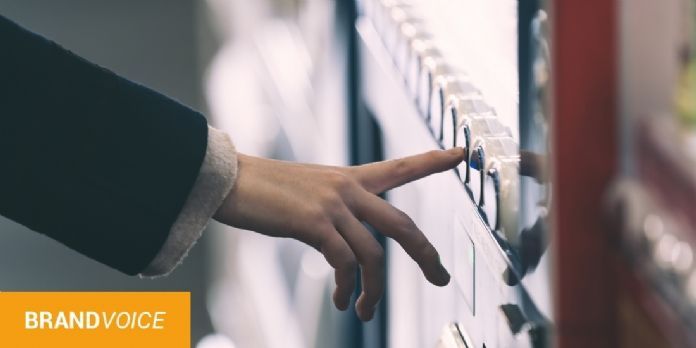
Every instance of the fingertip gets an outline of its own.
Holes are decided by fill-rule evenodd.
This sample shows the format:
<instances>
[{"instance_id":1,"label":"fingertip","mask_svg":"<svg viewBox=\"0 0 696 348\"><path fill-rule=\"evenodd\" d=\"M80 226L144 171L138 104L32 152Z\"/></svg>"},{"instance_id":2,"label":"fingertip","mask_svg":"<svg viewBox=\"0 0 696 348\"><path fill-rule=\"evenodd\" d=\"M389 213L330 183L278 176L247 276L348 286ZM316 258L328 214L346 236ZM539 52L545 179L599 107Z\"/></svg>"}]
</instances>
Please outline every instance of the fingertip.
<instances>
[{"instance_id":1,"label":"fingertip","mask_svg":"<svg viewBox=\"0 0 696 348\"><path fill-rule=\"evenodd\" d=\"M347 310L348 308L348 303L344 304L336 303L335 301L335 305L338 310L343 312Z\"/></svg>"},{"instance_id":2,"label":"fingertip","mask_svg":"<svg viewBox=\"0 0 696 348\"><path fill-rule=\"evenodd\" d=\"M366 294L362 293L356 302L355 306L356 314L360 320L365 322L369 321L373 318L375 309L374 307L368 308L369 306L365 304L365 295Z\"/></svg>"},{"instance_id":3,"label":"fingertip","mask_svg":"<svg viewBox=\"0 0 696 348\"><path fill-rule=\"evenodd\" d=\"M364 322L367 322L373 319L374 314L374 310L371 311L369 310L360 309L356 307L356 313L359 319Z\"/></svg>"},{"instance_id":4,"label":"fingertip","mask_svg":"<svg viewBox=\"0 0 696 348\"><path fill-rule=\"evenodd\" d=\"M434 285L439 287L443 287L449 284L451 277L449 274L442 274L432 277L426 277L427 280Z\"/></svg>"},{"instance_id":5,"label":"fingertip","mask_svg":"<svg viewBox=\"0 0 696 348\"><path fill-rule=\"evenodd\" d=\"M447 163L446 166L448 169L458 165L466 159L466 153L467 153L465 149L461 147L454 147L447 150L443 150L443 161Z\"/></svg>"},{"instance_id":6,"label":"fingertip","mask_svg":"<svg viewBox=\"0 0 696 348\"><path fill-rule=\"evenodd\" d=\"M445 271L446 272L442 275L441 275L439 280L438 283L435 284L436 286L443 287L449 284L451 277L449 273Z\"/></svg>"},{"instance_id":7,"label":"fingertip","mask_svg":"<svg viewBox=\"0 0 696 348\"><path fill-rule=\"evenodd\" d=\"M434 285L441 287L448 285L451 279L451 275L449 273L442 264L438 264L436 271L429 274L424 273L428 281Z\"/></svg>"},{"instance_id":8,"label":"fingertip","mask_svg":"<svg viewBox=\"0 0 696 348\"><path fill-rule=\"evenodd\" d=\"M334 290L333 297L333 301L337 309L341 311L344 311L348 309L350 301L350 298L347 296L343 296L341 295L341 291L337 288L338 289Z\"/></svg>"},{"instance_id":9,"label":"fingertip","mask_svg":"<svg viewBox=\"0 0 696 348\"><path fill-rule=\"evenodd\" d=\"M459 157L459 156L463 156L466 152L464 147L453 147L451 148L443 151L445 152L452 155Z\"/></svg>"},{"instance_id":10,"label":"fingertip","mask_svg":"<svg viewBox=\"0 0 696 348\"><path fill-rule=\"evenodd\" d=\"M439 264L440 266L440 282L438 282L437 286L443 286L447 285L452 277L447 270L441 261Z\"/></svg>"},{"instance_id":11,"label":"fingertip","mask_svg":"<svg viewBox=\"0 0 696 348\"><path fill-rule=\"evenodd\" d=\"M472 151L470 161L472 162L476 162L480 160L480 155L479 151L474 151L476 150Z\"/></svg>"}]
</instances>

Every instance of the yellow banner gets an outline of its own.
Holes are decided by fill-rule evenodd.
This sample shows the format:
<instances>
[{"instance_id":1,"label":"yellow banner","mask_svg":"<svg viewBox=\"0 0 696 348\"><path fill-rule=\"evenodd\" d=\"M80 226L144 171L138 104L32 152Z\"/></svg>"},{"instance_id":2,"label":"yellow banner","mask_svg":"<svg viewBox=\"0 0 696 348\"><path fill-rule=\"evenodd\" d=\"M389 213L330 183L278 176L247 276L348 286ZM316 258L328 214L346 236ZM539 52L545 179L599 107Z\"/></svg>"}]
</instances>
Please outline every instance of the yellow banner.
<instances>
[{"instance_id":1,"label":"yellow banner","mask_svg":"<svg viewBox=\"0 0 696 348\"><path fill-rule=\"evenodd\" d=\"M0 292L0 347L125 347L129 348L144 347L190 347L190 293L186 292Z\"/></svg>"}]
</instances>

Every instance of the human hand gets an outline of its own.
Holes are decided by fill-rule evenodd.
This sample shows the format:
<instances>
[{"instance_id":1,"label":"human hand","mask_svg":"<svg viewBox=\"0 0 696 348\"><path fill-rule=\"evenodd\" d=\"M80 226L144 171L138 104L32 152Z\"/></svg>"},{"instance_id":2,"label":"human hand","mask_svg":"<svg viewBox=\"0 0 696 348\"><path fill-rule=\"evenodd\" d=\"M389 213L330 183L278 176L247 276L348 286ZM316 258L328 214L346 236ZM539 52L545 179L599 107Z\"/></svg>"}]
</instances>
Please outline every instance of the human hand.
<instances>
[{"instance_id":1,"label":"human hand","mask_svg":"<svg viewBox=\"0 0 696 348\"><path fill-rule=\"evenodd\" d=\"M335 270L336 289L333 294L333 301L338 309L347 310L355 284L355 274L359 265L362 271L362 292L355 304L358 318L366 321L371 319L384 290L384 249L361 222L366 222L387 236L396 240L419 266L428 281L438 286L449 284L450 276L440 261L438 252L408 216L382 199L377 194L429 175L456 167L465 158L465 152L461 147L444 151L433 151L401 159L351 167L338 167L293 163L260 158L238 154L238 180L213 218L223 223L275 237L290 237L301 241L320 251Z\"/></svg>"}]
</instances>

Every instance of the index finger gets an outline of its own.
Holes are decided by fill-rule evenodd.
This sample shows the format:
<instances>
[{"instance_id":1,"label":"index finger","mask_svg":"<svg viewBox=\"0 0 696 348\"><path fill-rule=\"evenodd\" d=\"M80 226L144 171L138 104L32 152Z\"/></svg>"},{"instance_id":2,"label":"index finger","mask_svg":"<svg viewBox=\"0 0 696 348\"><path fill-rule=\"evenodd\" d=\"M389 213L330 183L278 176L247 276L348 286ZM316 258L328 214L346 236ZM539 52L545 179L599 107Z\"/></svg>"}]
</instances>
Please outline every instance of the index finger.
<instances>
[{"instance_id":1,"label":"index finger","mask_svg":"<svg viewBox=\"0 0 696 348\"><path fill-rule=\"evenodd\" d=\"M463 148L454 148L447 150L435 150L420 154L399 159L373 163L360 166L354 168L354 176L362 185L366 190L372 193L380 193L432 174L448 170L454 168L464 160L466 152Z\"/></svg>"}]
</instances>

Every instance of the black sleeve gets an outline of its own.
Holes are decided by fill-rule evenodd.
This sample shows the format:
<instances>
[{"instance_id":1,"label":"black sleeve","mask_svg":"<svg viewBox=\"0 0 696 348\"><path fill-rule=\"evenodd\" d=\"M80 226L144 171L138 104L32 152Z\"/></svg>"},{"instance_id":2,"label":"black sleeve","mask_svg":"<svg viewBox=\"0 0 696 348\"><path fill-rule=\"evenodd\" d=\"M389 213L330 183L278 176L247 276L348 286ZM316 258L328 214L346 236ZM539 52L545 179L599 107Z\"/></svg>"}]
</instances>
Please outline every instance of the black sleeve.
<instances>
[{"instance_id":1,"label":"black sleeve","mask_svg":"<svg viewBox=\"0 0 696 348\"><path fill-rule=\"evenodd\" d=\"M0 16L0 214L59 241L77 251L128 274L137 274L147 266L161 248L193 185L206 152L207 140L207 122L202 115L156 92L122 78L109 71L88 62L50 41L28 31Z\"/></svg>"}]
</instances>

